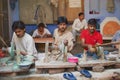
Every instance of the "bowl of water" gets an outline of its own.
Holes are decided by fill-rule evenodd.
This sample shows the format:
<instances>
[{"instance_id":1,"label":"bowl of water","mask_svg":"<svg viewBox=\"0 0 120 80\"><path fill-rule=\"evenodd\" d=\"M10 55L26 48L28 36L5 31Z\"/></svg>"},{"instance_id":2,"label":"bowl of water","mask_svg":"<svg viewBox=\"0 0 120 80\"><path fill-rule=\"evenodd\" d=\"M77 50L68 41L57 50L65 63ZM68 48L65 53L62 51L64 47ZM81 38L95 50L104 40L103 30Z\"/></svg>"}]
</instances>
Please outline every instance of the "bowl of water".
<instances>
[{"instance_id":1,"label":"bowl of water","mask_svg":"<svg viewBox=\"0 0 120 80\"><path fill-rule=\"evenodd\" d=\"M22 62L21 62L18 64L21 70L22 69L29 69L32 63L33 62L28 61L24 61Z\"/></svg>"}]
</instances>

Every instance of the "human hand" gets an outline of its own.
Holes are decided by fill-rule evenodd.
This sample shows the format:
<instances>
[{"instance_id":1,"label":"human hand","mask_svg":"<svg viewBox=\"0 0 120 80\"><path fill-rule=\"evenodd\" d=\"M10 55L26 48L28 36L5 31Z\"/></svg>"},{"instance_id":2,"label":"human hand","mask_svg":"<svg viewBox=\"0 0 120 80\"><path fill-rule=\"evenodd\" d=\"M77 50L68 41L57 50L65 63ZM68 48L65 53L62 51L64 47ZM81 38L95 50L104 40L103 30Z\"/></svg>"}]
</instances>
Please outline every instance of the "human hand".
<instances>
[{"instance_id":1,"label":"human hand","mask_svg":"<svg viewBox=\"0 0 120 80\"><path fill-rule=\"evenodd\" d=\"M82 32L83 29L84 31L84 28L82 28L78 31L81 32Z\"/></svg>"},{"instance_id":2,"label":"human hand","mask_svg":"<svg viewBox=\"0 0 120 80\"><path fill-rule=\"evenodd\" d=\"M88 50L93 53L94 52L96 52L96 47L91 45L88 45Z\"/></svg>"},{"instance_id":3,"label":"human hand","mask_svg":"<svg viewBox=\"0 0 120 80\"><path fill-rule=\"evenodd\" d=\"M27 55L27 53L23 51L20 51L20 54L25 55L23 56Z\"/></svg>"},{"instance_id":4,"label":"human hand","mask_svg":"<svg viewBox=\"0 0 120 80\"><path fill-rule=\"evenodd\" d=\"M38 35L37 35L33 38L42 38Z\"/></svg>"},{"instance_id":5,"label":"human hand","mask_svg":"<svg viewBox=\"0 0 120 80\"><path fill-rule=\"evenodd\" d=\"M68 46L68 40L64 40L64 45L67 46Z\"/></svg>"},{"instance_id":6,"label":"human hand","mask_svg":"<svg viewBox=\"0 0 120 80\"><path fill-rule=\"evenodd\" d=\"M44 34L43 38L44 37L45 38L49 38L53 36L50 34L46 34L48 33Z\"/></svg>"},{"instance_id":7,"label":"human hand","mask_svg":"<svg viewBox=\"0 0 120 80\"><path fill-rule=\"evenodd\" d=\"M57 44L53 44L52 47L53 50L59 50L59 48Z\"/></svg>"},{"instance_id":8,"label":"human hand","mask_svg":"<svg viewBox=\"0 0 120 80\"><path fill-rule=\"evenodd\" d=\"M47 34L47 37L50 38L53 36L51 34Z\"/></svg>"}]
</instances>

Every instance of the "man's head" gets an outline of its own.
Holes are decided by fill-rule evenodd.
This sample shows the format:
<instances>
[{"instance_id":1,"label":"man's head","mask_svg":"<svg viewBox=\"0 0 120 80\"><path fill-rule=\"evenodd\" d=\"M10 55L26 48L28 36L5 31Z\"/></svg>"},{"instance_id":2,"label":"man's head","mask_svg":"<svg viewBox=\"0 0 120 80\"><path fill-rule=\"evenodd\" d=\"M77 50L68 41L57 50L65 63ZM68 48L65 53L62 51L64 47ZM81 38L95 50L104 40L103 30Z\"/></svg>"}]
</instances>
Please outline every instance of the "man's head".
<instances>
[{"instance_id":1,"label":"man's head","mask_svg":"<svg viewBox=\"0 0 120 80\"><path fill-rule=\"evenodd\" d=\"M43 24L45 23L39 23L38 26L38 31L40 32L44 32L45 25Z\"/></svg>"},{"instance_id":2,"label":"man's head","mask_svg":"<svg viewBox=\"0 0 120 80\"><path fill-rule=\"evenodd\" d=\"M60 32L64 32L66 30L68 22L66 17L62 16L63 17L58 17L58 27Z\"/></svg>"},{"instance_id":3,"label":"man's head","mask_svg":"<svg viewBox=\"0 0 120 80\"><path fill-rule=\"evenodd\" d=\"M78 15L81 22L84 18L84 13L80 12Z\"/></svg>"},{"instance_id":4,"label":"man's head","mask_svg":"<svg viewBox=\"0 0 120 80\"><path fill-rule=\"evenodd\" d=\"M95 32L97 22L96 19L89 19L88 22L88 28L90 32L90 33L94 33L94 30Z\"/></svg>"},{"instance_id":5,"label":"man's head","mask_svg":"<svg viewBox=\"0 0 120 80\"><path fill-rule=\"evenodd\" d=\"M25 32L25 24L21 21L15 21L12 26L12 30L16 33L17 37L19 37L20 38L24 36Z\"/></svg>"}]
</instances>

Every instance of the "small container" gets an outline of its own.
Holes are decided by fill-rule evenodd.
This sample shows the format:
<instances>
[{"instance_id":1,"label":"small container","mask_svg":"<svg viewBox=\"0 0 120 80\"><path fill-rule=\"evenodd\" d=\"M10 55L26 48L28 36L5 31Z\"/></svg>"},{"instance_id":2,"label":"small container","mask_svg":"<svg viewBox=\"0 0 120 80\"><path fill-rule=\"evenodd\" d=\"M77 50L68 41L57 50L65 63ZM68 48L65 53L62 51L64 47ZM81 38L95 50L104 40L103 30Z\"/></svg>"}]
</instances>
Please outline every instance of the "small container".
<instances>
[{"instance_id":1,"label":"small container","mask_svg":"<svg viewBox=\"0 0 120 80\"><path fill-rule=\"evenodd\" d=\"M78 63L78 57L76 57L72 56L74 57L69 57L68 60L68 62L74 63Z\"/></svg>"},{"instance_id":2,"label":"small container","mask_svg":"<svg viewBox=\"0 0 120 80\"><path fill-rule=\"evenodd\" d=\"M20 64L18 64L21 69L29 69L32 63L33 62L26 61L21 62Z\"/></svg>"}]
</instances>

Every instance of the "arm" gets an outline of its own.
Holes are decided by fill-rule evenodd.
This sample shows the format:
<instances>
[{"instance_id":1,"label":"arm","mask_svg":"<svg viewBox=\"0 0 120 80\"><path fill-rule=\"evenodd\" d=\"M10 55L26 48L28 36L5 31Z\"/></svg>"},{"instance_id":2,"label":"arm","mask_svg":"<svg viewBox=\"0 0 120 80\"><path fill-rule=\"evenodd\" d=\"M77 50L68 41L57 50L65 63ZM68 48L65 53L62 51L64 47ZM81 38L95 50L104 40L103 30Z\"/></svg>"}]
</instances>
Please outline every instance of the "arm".
<instances>
[{"instance_id":1,"label":"arm","mask_svg":"<svg viewBox=\"0 0 120 80\"><path fill-rule=\"evenodd\" d=\"M96 47L92 45L88 44L85 44L85 39L83 39L85 38L81 39L81 43L82 47L87 49L91 52L96 52Z\"/></svg>"},{"instance_id":2,"label":"arm","mask_svg":"<svg viewBox=\"0 0 120 80\"><path fill-rule=\"evenodd\" d=\"M85 23L85 28L83 29L87 29L88 27L86 19L85 21L84 25Z\"/></svg>"},{"instance_id":3,"label":"arm","mask_svg":"<svg viewBox=\"0 0 120 80\"><path fill-rule=\"evenodd\" d=\"M32 36L34 39L37 35L37 30L35 30L32 35Z\"/></svg>"},{"instance_id":4,"label":"arm","mask_svg":"<svg viewBox=\"0 0 120 80\"><path fill-rule=\"evenodd\" d=\"M86 39L87 41L86 37L89 35L86 35L86 30L85 30L81 32L81 37L80 35L81 42L81 46L85 49L91 51L89 52L94 52L95 50L95 46L94 46L91 44L86 43Z\"/></svg>"},{"instance_id":5,"label":"arm","mask_svg":"<svg viewBox=\"0 0 120 80\"><path fill-rule=\"evenodd\" d=\"M75 19L73 23L72 27L74 30L79 31L80 29L76 27L77 23L77 19Z\"/></svg>"},{"instance_id":6,"label":"arm","mask_svg":"<svg viewBox=\"0 0 120 80\"><path fill-rule=\"evenodd\" d=\"M81 46L84 48L88 47L88 44L85 44L85 39L83 38L81 38Z\"/></svg>"},{"instance_id":7,"label":"arm","mask_svg":"<svg viewBox=\"0 0 120 80\"><path fill-rule=\"evenodd\" d=\"M68 34L68 38L66 39L69 39L65 42L68 44L68 51L71 51L73 49L74 45L73 40L74 42L74 38L72 33L71 32Z\"/></svg>"},{"instance_id":8,"label":"arm","mask_svg":"<svg viewBox=\"0 0 120 80\"><path fill-rule=\"evenodd\" d=\"M25 43L24 43L26 47L25 46L25 50L20 52L22 55L36 55L37 51L35 47L35 43L32 37L31 37L27 39Z\"/></svg>"},{"instance_id":9,"label":"arm","mask_svg":"<svg viewBox=\"0 0 120 80\"><path fill-rule=\"evenodd\" d=\"M84 19L81 23L80 29L79 32L81 32L83 30L88 28L87 23L88 22Z\"/></svg>"},{"instance_id":10,"label":"arm","mask_svg":"<svg viewBox=\"0 0 120 80\"><path fill-rule=\"evenodd\" d=\"M45 33L44 37L51 38L52 36L49 30L47 29L45 29Z\"/></svg>"},{"instance_id":11,"label":"arm","mask_svg":"<svg viewBox=\"0 0 120 80\"><path fill-rule=\"evenodd\" d=\"M85 38L86 34L85 36L86 32L83 30L81 33L80 38L81 42L81 46L84 48L87 48L88 46L85 42Z\"/></svg>"},{"instance_id":12,"label":"arm","mask_svg":"<svg viewBox=\"0 0 120 80\"><path fill-rule=\"evenodd\" d=\"M97 42L96 45L99 45L103 43L102 35L99 33L97 36L98 40L97 38Z\"/></svg>"}]
</instances>

